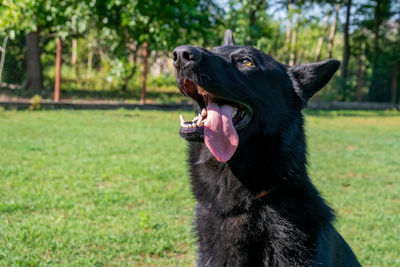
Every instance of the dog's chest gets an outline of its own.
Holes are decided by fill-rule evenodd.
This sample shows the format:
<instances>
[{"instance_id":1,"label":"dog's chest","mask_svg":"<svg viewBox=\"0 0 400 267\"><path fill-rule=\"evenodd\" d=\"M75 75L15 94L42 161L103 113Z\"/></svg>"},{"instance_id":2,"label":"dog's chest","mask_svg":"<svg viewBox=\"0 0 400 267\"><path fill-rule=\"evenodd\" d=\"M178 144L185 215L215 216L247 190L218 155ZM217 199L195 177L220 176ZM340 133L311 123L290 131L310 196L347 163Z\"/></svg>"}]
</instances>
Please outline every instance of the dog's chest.
<instances>
[{"instance_id":1,"label":"dog's chest","mask_svg":"<svg viewBox=\"0 0 400 267\"><path fill-rule=\"evenodd\" d=\"M309 262L312 252L312 248L307 246L307 235L295 227L268 207L261 208L259 212L253 213L249 212L227 217L222 217L215 214L207 208L198 204L196 210L196 216L195 225L198 239L199 249L199 253L198 266L306 266Z\"/></svg>"},{"instance_id":2,"label":"dog's chest","mask_svg":"<svg viewBox=\"0 0 400 267\"><path fill-rule=\"evenodd\" d=\"M257 227L251 219L249 215L245 213L234 216L223 218L211 214L208 209L198 205L196 212L196 227L199 244L199 253L198 266L262 266L265 243L265 240Z\"/></svg>"}]
</instances>

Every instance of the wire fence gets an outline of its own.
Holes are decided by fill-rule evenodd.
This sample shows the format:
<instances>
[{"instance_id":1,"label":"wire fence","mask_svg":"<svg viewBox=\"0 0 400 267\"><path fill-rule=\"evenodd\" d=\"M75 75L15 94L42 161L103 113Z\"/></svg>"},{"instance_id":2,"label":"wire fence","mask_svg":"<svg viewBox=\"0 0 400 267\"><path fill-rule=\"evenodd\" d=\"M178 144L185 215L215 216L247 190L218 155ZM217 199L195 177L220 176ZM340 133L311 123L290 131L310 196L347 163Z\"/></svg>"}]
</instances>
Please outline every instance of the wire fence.
<instances>
[{"instance_id":1,"label":"wire fence","mask_svg":"<svg viewBox=\"0 0 400 267\"><path fill-rule=\"evenodd\" d=\"M142 58L139 51L124 62L111 57L107 53L108 48L100 45L93 45L92 41L82 38L69 38L62 41L61 66L61 82L62 98L112 98L125 98L134 100L138 98L141 90ZM49 35L40 36L40 65L43 84L42 88L34 88L26 91L28 72L28 61L27 40L25 35L20 34L12 38L0 37L0 86L1 92L0 97L5 95L24 98L29 98L36 94L44 98L52 98L54 94L56 71L56 37ZM159 51L150 51L148 58L149 79L148 83L152 89L159 87L175 85L172 63L167 53ZM159 95L168 98L171 91L161 89ZM179 93L175 86L176 96ZM131 68L136 71L130 73Z\"/></svg>"}]
</instances>

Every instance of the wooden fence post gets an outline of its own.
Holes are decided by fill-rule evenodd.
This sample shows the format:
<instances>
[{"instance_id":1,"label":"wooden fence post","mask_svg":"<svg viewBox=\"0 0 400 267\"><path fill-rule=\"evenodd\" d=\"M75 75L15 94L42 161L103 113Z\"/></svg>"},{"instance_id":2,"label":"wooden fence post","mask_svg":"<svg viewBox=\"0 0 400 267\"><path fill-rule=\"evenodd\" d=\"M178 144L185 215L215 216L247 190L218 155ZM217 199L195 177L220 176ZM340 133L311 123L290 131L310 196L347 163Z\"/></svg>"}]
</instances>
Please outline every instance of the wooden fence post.
<instances>
[{"instance_id":1,"label":"wooden fence post","mask_svg":"<svg viewBox=\"0 0 400 267\"><path fill-rule=\"evenodd\" d=\"M142 52L143 62L142 81L142 89L140 97L140 104L145 104L146 85L147 81L147 67L148 49L148 43L146 42L143 43Z\"/></svg>"},{"instance_id":2,"label":"wooden fence post","mask_svg":"<svg viewBox=\"0 0 400 267\"><path fill-rule=\"evenodd\" d=\"M56 103L59 102L60 96L60 92L61 74L61 60L62 46L62 42L60 37L57 38L56 58L55 79L54 100Z\"/></svg>"}]
</instances>

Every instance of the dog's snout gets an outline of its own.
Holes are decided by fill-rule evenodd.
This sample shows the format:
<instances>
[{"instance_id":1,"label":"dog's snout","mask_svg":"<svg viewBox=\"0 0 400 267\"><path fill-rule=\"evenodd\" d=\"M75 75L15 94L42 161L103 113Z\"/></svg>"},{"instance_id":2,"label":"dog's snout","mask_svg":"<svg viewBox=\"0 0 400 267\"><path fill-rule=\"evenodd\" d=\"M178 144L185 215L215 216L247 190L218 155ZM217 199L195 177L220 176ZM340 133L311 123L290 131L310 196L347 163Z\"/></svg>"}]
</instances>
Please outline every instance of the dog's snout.
<instances>
[{"instance_id":1,"label":"dog's snout","mask_svg":"<svg viewBox=\"0 0 400 267\"><path fill-rule=\"evenodd\" d=\"M191 46L183 45L185 46L180 46L174 49L172 56L173 56L174 64L177 67L184 67L190 64L195 64L199 62L201 58L201 53L199 49L195 47Z\"/></svg>"}]
</instances>

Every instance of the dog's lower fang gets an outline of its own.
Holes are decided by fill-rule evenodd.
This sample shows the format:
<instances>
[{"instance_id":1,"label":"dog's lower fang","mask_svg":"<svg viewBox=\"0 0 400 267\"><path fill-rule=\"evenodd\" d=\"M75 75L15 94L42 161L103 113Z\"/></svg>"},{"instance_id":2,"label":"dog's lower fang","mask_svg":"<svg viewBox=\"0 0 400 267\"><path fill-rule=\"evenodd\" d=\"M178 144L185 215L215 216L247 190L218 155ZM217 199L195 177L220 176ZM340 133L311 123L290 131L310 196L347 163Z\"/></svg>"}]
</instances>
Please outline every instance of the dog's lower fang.
<instances>
[{"instance_id":1,"label":"dog's lower fang","mask_svg":"<svg viewBox=\"0 0 400 267\"><path fill-rule=\"evenodd\" d=\"M185 125L185 121L182 115L180 113L179 119L180 117L180 123L183 128Z\"/></svg>"}]
</instances>

